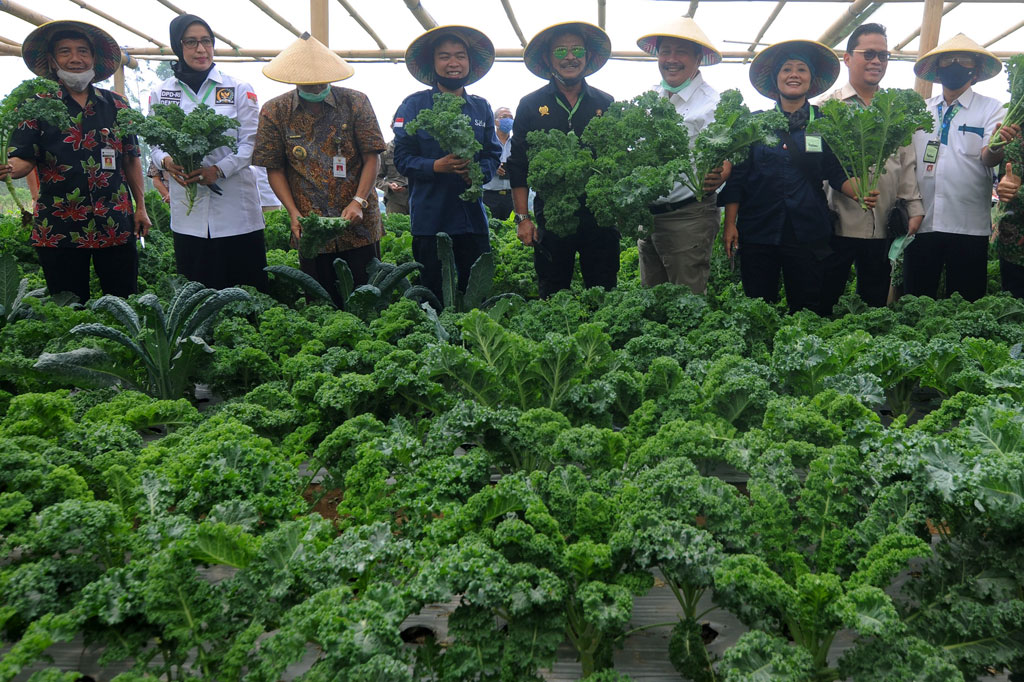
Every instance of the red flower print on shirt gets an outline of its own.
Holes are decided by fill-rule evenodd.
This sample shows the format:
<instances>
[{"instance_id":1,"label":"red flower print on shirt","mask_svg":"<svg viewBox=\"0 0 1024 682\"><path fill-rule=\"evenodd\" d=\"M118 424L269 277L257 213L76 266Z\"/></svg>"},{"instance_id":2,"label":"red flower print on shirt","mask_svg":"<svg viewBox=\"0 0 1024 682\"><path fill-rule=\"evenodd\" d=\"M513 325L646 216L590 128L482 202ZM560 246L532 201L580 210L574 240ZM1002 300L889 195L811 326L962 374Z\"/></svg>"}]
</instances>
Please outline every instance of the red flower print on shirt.
<instances>
[{"instance_id":1,"label":"red flower print on shirt","mask_svg":"<svg viewBox=\"0 0 1024 682\"><path fill-rule=\"evenodd\" d=\"M78 245L78 248L88 248L95 249L104 247L103 241L99 231L94 229L88 230L80 234L78 233L73 233L72 241Z\"/></svg>"},{"instance_id":2,"label":"red flower print on shirt","mask_svg":"<svg viewBox=\"0 0 1024 682\"><path fill-rule=\"evenodd\" d=\"M99 188L104 188L109 186L110 177L114 176L112 172L106 172L102 171L100 165L94 159L90 159L81 161L81 165L86 172L89 191L93 191Z\"/></svg>"},{"instance_id":3,"label":"red flower print on shirt","mask_svg":"<svg viewBox=\"0 0 1024 682\"><path fill-rule=\"evenodd\" d=\"M39 125L37 120L33 119L28 119L20 123L18 127L19 130L39 130Z\"/></svg>"},{"instance_id":4,"label":"red flower print on shirt","mask_svg":"<svg viewBox=\"0 0 1024 682\"><path fill-rule=\"evenodd\" d=\"M71 165L57 163L57 158L52 154L47 152L45 164L39 167L40 182L45 183L52 183L61 182L66 180L64 173L71 169Z\"/></svg>"},{"instance_id":5,"label":"red flower print on shirt","mask_svg":"<svg viewBox=\"0 0 1024 682\"><path fill-rule=\"evenodd\" d=\"M109 213L110 207L105 204L105 199L101 197L94 203L93 208L93 214L97 217L104 217Z\"/></svg>"},{"instance_id":6,"label":"red flower print on shirt","mask_svg":"<svg viewBox=\"0 0 1024 682\"><path fill-rule=\"evenodd\" d=\"M33 230L31 236L31 245L35 247L51 248L55 248L62 239L64 239L64 235L58 234L55 235L51 234L52 227L44 220L42 224L36 226Z\"/></svg>"},{"instance_id":7,"label":"red flower print on shirt","mask_svg":"<svg viewBox=\"0 0 1024 682\"><path fill-rule=\"evenodd\" d=\"M88 219L91 206L87 204L81 205L86 198L80 195L80 190L76 188L73 192L62 199L55 199L53 206L53 217L63 220L78 221L83 221Z\"/></svg>"},{"instance_id":8,"label":"red flower print on shirt","mask_svg":"<svg viewBox=\"0 0 1024 682\"><path fill-rule=\"evenodd\" d=\"M133 210L133 206L127 189L122 184L122 186L117 196L117 203L114 205L114 209L126 215L131 214Z\"/></svg>"},{"instance_id":9,"label":"red flower print on shirt","mask_svg":"<svg viewBox=\"0 0 1024 682\"><path fill-rule=\"evenodd\" d=\"M117 225L109 218L103 234L100 238L102 247L104 248L123 245L127 243L129 236L128 232L117 232Z\"/></svg>"},{"instance_id":10,"label":"red flower print on shirt","mask_svg":"<svg viewBox=\"0 0 1024 682\"><path fill-rule=\"evenodd\" d=\"M71 144L74 151L79 151L83 148L90 150L94 149L98 144L95 138L95 131L84 132L82 125L82 113L72 119L73 125L66 130L67 135L63 142Z\"/></svg>"}]
</instances>

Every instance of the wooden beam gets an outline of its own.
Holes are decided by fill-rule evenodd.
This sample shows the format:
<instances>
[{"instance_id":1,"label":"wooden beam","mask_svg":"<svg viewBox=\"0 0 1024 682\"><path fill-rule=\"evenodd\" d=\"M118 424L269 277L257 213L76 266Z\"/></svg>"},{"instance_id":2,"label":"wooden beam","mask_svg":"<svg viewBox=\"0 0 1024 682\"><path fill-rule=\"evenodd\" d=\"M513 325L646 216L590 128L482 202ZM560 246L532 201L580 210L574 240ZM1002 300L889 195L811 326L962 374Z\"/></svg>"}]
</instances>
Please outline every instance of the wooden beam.
<instances>
[{"instance_id":1,"label":"wooden beam","mask_svg":"<svg viewBox=\"0 0 1024 682\"><path fill-rule=\"evenodd\" d=\"M768 29L777 17L788 0L779 0L772 12L759 31L753 42L749 46L748 50L753 52L761 40Z\"/></svg>"},{"instance_id":2,"label":"wooden beam","mask_svg":"<svg viewBox=\"0 0 1024 682\"><path fill-rule=\"evenodd\" d=\"M20 43L17 42L2 36L0 36L0 43L20 47Z\"/></svg>"},{"instance_id":3,"label":"wooden beam","mask_svg":"<svg viewBox=\"0 0 1024 682\"><path fill-rule=\"evenodd\" d=\"M819 37L818 41L830 47L834 47L869 15L879 8L880 3L873 0L855 0L827 30Z\"/></svg>"},{"instance_id":4,"label":"wooden beam","mask_svg":"<svg viewBox=\"0 0 1024 682\"><path fill-rule=\"evenodd\" d=\"M920 35L921 29L919 26L917 29L894 47L893 50L898 51L902 49ZM957 6L961 4L961 0L957 0L953 2L948 2L944 5L942 13L944 16Z\"/></svg>"},{"instance_id":5,"label":"wooden beam","mask_svg":"<svg viewBox=\"0 0 1024 682\"><path fill-rule=\"evenodd\" d=\"M124 96L125 92L125 78L124 65L121 65L114 73L114 84L113 91Z\"/></svg>"},{"instance_id":6,"label":"wooden beam","mask_svg":"<svg viewBox=\"0 0 1024 682\"><path fill-rule=\"evenodd\" d=\"M422 5L421 0L404 0L406 5L415 18L416 18L424 29L429 30L438 26L437 22L433 18Z\"/></svg>"},{"instance_id":7,"label":"wooden beam","mask_svg":"<svg viewBox=\"0 0 1024 682\"><path fill-rule=\"evenodd\" d=\"M214 36L217 40L225 43L236 49L240 49L240 45L232 41L217 31L213 31ZM158 0L156 1L168 8L179 15L187 13L182 9L178 7L168 0Z\"/></svg>"},{"instance_id":8,"label":"wooden beam","mask_svg":"<svg viewBox=\"0 0 1024 682\"><path fill-rule=\"evenodd\" d=\"M0 1L0 11L8 13L22 20L37 26L52 20L48 17L17 3L6 0Z\"/></svg>"},{"instance_id":9,"label":"wooden beam","mask_svg":"<svg viewBox=\"0 0 1024 682\"><path fill-rule=\"evenodd\" d=\"M1024 21L1022 21L987 42L982 46L987 47L1010 35L1020 29L1024 27Z\"/></svg>"},{"instance_id":10,"label":"wooden beam","mask_svg":"<svg viewBox=\"0 0 1024 682\"><path fill-rule=\"evenodd\" d=\"M134 28L130 25L110 15L103 11L93 7L82 0L68 0L83 9L96 15L148 41L158 46L165 47L169 47L168 45Z\"/></svg>"},{"instance_id":11,"label":"wooden beam","mask_svg":"<svg viewBox=\"0 0 1024 682\"><path fill-rule=\"evenodd\" d=\"M527 42L515 16L512 8L510 0L501 0L505 12L508 19L522 46L525 47Z\"/></svg>"},{"instance_id":12,"label":"wooden beam","mask_svg":"<svg viewBox=\"0 0 1024 682\"><path fill-rule=\"evenodd\" d=\"M925 0L922 20L918 54L919 58L937 46L941 24L943 4L941 0ZM917 78L915 85L915 89L922 97L927 99L931 96L933 83Z\"/></svg>"},{"instance_id":13,"label":"wooden beam","mask_svg":"<svg viewBox=\"0 0 1024 682\"><path fill-rule=\"evenodd\" d=\"M378 45L381 50L386 50L387 46L375 32L369 24L361 17L347 0L337 0L350 15Z\"/></svg>"},{"instance_id":14,"label":"wooden beam","mask_svg":"<svg viewBox=\"0 0 1024 682\"><path fill-rule=\"evenodd\" d=\"M329 46L329 13L327 0L310 0L310 34L326 46Z\"/></svg>"},{"instance_id":15,"label":"wooden beam","mask_svg":"<svg viewBox=\"0 0 1024 682\"><path fill-rule=\"evenodd\" d=\"M699 0L691 0L689 4L688 10L685 16L690 18L694 17L698 7Z\"/></svg>"},{"instance_id":16,"label":"wooden beam","mask_svg":"<svg viewBox=\"0 0 1024 682\"><path fill-rule=\"evenodd\" d=\"M296 37L300 37L302 33L296 28L272 9L262 0L251 0L249 1L284 28L295 35Z\"/></svg>"},{"instance_id":17,"label":"wooden beam","mask_svg":"<svg viewBox=\"0 0 1024 682\"><path fill-rule=\"evenodd\" d=\"M598 18L598 26L604 30L606 26L606 0L597 0Z\"/></svg>"}]
</instances>

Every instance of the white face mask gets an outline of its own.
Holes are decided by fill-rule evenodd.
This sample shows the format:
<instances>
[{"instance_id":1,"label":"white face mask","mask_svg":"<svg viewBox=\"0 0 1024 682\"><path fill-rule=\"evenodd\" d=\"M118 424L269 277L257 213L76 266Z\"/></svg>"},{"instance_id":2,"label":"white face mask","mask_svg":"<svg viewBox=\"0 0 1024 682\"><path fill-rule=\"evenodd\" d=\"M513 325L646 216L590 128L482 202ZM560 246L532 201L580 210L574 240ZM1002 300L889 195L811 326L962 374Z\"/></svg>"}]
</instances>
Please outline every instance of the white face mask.
<instances>
[{"instance_id":1,"label":"white face mask","mask_svg":"<svg viewBox=\"0 0 1024 682\"><path fill-rule=\"evenodd\" d=\"M58 79L71 90L75 92L84 92L95 77L95 69L90 69L83 72L71 72L58 68L56 72Z\"/></svg>"}]
</instances>

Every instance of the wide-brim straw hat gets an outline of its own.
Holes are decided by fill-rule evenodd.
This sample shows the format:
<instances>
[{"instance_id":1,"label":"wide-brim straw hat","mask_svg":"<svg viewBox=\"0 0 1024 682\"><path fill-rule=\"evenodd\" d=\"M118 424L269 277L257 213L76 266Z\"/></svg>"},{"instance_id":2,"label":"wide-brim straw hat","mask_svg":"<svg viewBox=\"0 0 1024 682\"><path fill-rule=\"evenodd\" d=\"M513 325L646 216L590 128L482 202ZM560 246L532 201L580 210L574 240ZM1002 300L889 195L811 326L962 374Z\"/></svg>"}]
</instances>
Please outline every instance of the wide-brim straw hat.
<instances>
[{"instance_id":1,"label":"wide-brim straw hat","mask_svg":"<svg viewBox=\"0 0 1024 682\"><path fill-rule=\"evenodd\" d=\"M949 40L935 48L918 59L914 67L915 74L921 79L932 82L938 81L938 66L940 58L944 54L956 52L963 52L975 54L980 58L975 71L977 80L981 81L989 79L997 75L1002 70L1002 65L998 57L975 42L961 32Z\"/></svg>"},{"instance_id":2,"label":"wide-brim straw hat","mask_svg":"<svg viewBox=\"0 0 1024 682\"><path fill-rule=\"evenodd\" d=\"M420 82L431 86L435 84L434 49L438 39L446 35L455 35L467 45L470 63L470 70L466 85L478 82L490 69L495 59L495 49L491 40L482 32L471 27L459 25L447 25L433 28L416 38L407 48L405 57L406 65L411 74Z\"/></svg>"},{"instance_id":3,"label":"wide-brim straw hat","mask_svg":"<svg viewBox=\"0 0 1024 682\"><path fill-rule=\"evenodd\" d=\"M122 64L122 50L112 36L96 26L83 22L72 20L56 20L39 25L24 40L22 46L22 56L29 69L37 76L57 80L55 72L51 69L48 57L49 42L54 34L61 31L74 31L84 34L92 45L94 56L94 64L95 76L92 82L100 82L112 76Z\"/></svg>"},{"instance_id":4,"label":"wide-brim straw hat","mask_svg":"<svg viewBox=\"0 0 1024 682\"><path fill-rule=\"evenodd\" d=\"M542 30L532 38L525 48L523 57L525 65L532 73L546 80L551 78L551 68L547 60L548 45L552 37L561 33L572 31L582 35L587 53L583 77L589 76L601 69L607 62L611 54L611 40L605 31L592 24L577 21L556 24Z\"/></svg>"},{"instance_id":5,"label":"wide-brim straw hat","mask_svg":"<svg viewBox=\"0 0 1024 682\"><path fill-rule=\"evenodd\" d=\"M351 77L354 73L354 68L343 59L318 40L306 32L263 67L262 72L267 78L280 82L301 85L319 84L340 81Z\"/></svg>"},{"instance_id":6,"label":"wide-brim straw hat","mask_svg":"<svg viewBox=\"0 0 1024 682\"><path fill-rule=\"evenodd\" d=\"M809 65L813 73L809 89L805 96L809 99L824 92L835 83L840 71L840 62L834 51L824 44L808 40L791 40L773 44L763 50L754 57L749 70L749 80L760 94L770 99L778 99L776 83L777 72L776 68L777 60L783 57L800 59Z\"/></svg>"},{"instance_id":7,"label":"wide-brim straw hat","mask_svg":"<svg viewBox=\"0 0 1024 682\"><path fill-rule=\"evenodd\" d=\"M701 66L711 66L722 62L723 57L693 19L689 17L677 17L659 27L656 31L643 35L637 40L637 44L641 50L653 56L657 56L659 38L666 37L681 39L698 45L702 50Z\"/></svg>"}]
</instances>

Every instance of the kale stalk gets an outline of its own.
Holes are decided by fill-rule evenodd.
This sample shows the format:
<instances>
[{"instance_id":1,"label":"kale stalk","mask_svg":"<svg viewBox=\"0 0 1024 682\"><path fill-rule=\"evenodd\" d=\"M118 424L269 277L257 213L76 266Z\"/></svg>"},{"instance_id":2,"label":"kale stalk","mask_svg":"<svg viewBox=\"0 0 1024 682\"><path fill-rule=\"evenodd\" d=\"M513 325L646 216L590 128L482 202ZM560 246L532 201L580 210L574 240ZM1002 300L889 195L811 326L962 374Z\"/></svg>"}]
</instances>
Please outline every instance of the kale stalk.
<instances>
[{"instance_id":1,"label":"kale stalk","mask_svg":"<svg viewBox=\"0 0 1024 682\"><path fill-rule=\"evenodd\" d=\"M1002 123L995 129L997 133L1002 126L1014 124L1024 125L1024 54L1018 54L1008 60L1006 67L1009 83L1008 91L1010 95L1010 101L1005 105L1008 111ZM988 149L995 151L1007 144L1005 140L993 134Z\"/></svg>"},{"instance_id":2,"label":"kale stalk","mask_svg":"<svg viewBox=\"0 0 1024 682\"><path fill-rule=\"evenodd\" d=\"M461 111L465 101L462 97L449 93L435 93L433 97L433 108L421 110L414 120L406 125L407 132L412 136L421 129L433 137L443 150L462 159L470 160L468 167L470 185L459 197L465 201L478 201L482 195L483 173L479 163L474 160L477 153L482 150L482 144L476 140L471 119Z\"/></svg>"}]
</instances>

